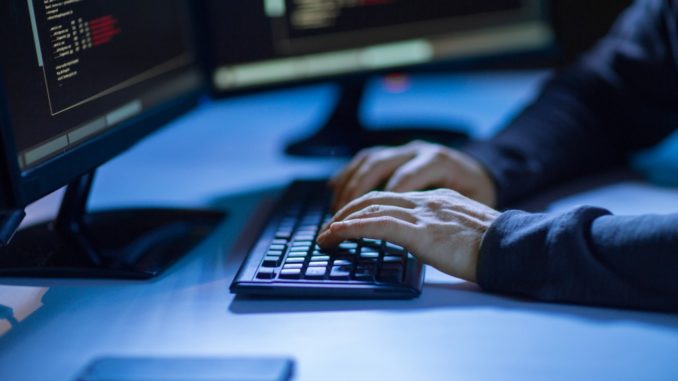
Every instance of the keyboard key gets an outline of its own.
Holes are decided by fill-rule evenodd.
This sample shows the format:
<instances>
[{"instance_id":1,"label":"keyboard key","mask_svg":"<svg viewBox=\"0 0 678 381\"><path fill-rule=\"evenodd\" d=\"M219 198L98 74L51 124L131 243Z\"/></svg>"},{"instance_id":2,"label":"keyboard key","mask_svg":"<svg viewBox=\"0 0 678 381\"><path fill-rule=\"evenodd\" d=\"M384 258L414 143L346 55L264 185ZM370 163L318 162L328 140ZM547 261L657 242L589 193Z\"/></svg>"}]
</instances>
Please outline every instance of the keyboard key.
<instances>
[{"instance_id":1,"label":"keyboard key","mask_svg":"<svg viewBox=\"0 0 678 381\"><path fill-rule=\"evenodd\" d=\"M350 266L354 263L352 261L344 259L337 259L333 261L333 266Z\"/></svg>"},{"instance_id":2,"label":"keyboard key","mask_svg":"<svg viewBox=\"0 0 678 381\"><path fill-rule=\"evenodd\" d=\"M280 272L280 278L287 279L297 279L301 277L301 269L285 269Z\"/></svg>"},{"instance_id":3,"label":"keyboard key","mask_svg":"<svg viewBox=\"0 0 678 381\"><path fill-rule=\"evenodd\" d=\"M280 245L274 244L269 247L269 250L282 251L284 251L286 249L286 245Z\"/></svg>"},{"instance_id":4,"label":"keyboard key","mask_svg":"<svg viewBox=\"0 0 678 381\"><path fill-rule=\"evenodd\" d=\"M263 262L262 265L264 267L279 267L281 263L282 259L282 257L278 256L269 256L265 257Z\"/></svg>"},{"instance_id":5,"label":"keyboard key","mask_svg":"<svg viewBox=\"0 0 678 381\"><path fill-rule=\"evenodd\" d=\"M307 256L307 252L303 251L299 251L297 252L293 251L288 254L288 257L293 258L304 258Z\"/></svg>"},{"instance_id":6,"label":"keyboard key","mask_svg":"<svg viewBox=\"0 0 678 381\"><path fill-rule=\"evenodd\" d=\"M304 258L290 257L292 258L286 258L288 259L284 262L287 264L294 263L303 263L305 262L305 258Z\"/></svg>"},{"instance_id":7,"label":"keyboard key","mask_svg":"<svg viewBox=\"0 0 678 381\"><path fill-rule=\"evenodd\" d=\"M315 234L298 234L300 235L295 235L295 240L304 241L313 241L315 238Z\"/></svg>"},{"instance_id":8,"label":"keyboard key","mask_svg":"<svg viewBox=\"0 0 678 381\"><path fill-rule=\"evenodd\" d=\"M257 274L257 278L267 280L272 279L275 277L276 273L275 269L271 268L260 268Z\"/></svg>"},{"instance_id":9,"label":"keyboard key","mask_svg":"<svg viewBox=\"0 0 678 381\"><path fill-rule=\"evenodd\" d=\"M383 262L386 263L401 263L403 259L402 257L396 256L386 256L383 258Z\"/></svg>"},{"instance_id":10,"label":"keyboard key","mask_svg":"<svg viewBox=\"0 0 678 381\"><path fill-rule=\"evenodd\" d=\"M328 270L324 267L310 267L306 270L305 275L306 278L317 279L321 279L325 277Z\"/></svg>"},{"instance_id":11,"label":"keyboard key","mask_svg":"<svg viewBox=\"0 0 678 381\"><path fill-rule=\"evenodd\" d=\"M330 262L324 261L320 262L316 262L312 261L313 262L310 262L308 266L311 267L327 267L329 263Z\"/></svg>"},{"instance_id":12,"label":"keyboard key","mask_svg":"<svg viewBox=\"0 0 678 381\"><path fill-rule=\"evenodd\" d=\"M350 275L352 268L349 266L334 266L331 271L330 276L331 279L336 280L348 280L350 279Z\"/></svg>"},{"instance_id":13,"label":"keyboard key","mask_svg":"<svg viewBox=\"0 0 678 381\"><path fill-rule=\"evenodd\" d=\"M360 266L361 265L370 266L374 266L378 265L379 261L379 259L377 258L360 258L358 262Z\"/></svg>"},{"instance_id":14,"label":"keyboard key","mask_svg":"<svg viewBox=\"0 0 678 381\"><path fill-rule=\"evenodd\" d=\"M385 245L385 250L390 253L389 254L393 253L404 254L405 251L404 248L398 245L388 242L386 242Z\"/></svg>"},{"instance_id":15,"label":"keyboard key","mask_svg":"<svg viewBox=\"0 0 678 381\"><path fill-rule=\"evenodd\" d=\"M362 251L360 255L361 258L368 259L378 259L380 255L378 254L380 253L376 252L368 251L369 252Z\"/></svg>"},{"instance_id":16,"label":"keyboard key","mask_svg":"<svg viewBox=\"0 0 678 381\"><path fill-rule=\"evenodd\" d=\"M290 230L280 230L282 231L278 231L275 236L276 239L282 239L286 240L286 241L290 239L292 235L292 231Z\"/></svg>"},{"instance_id":17,"label":"keyboard key","mask_svg":"<svg viewBox=\"0 0 678 381\"><path fill-rule=\"evenodd\" d=\"M339 244L339 249L346 250L354 250L358 248L358 244L354 242L343 242Z\"/></svg>"},{"instance_id":18,"label":"keyboard key","mask_svg":"<svg viewBox=\"0 0 678 381\"><path fill-rule=\"evenodd\" d=\"M285 239L274 239L272 242L272 244L277 245L285 245L289 242Z\"/></svg>"},{"instance_id":19,"label":"keyboard key","mask_svg":"<svg viewBox=\"0 0 678 381\"><path fill-rule=\"evenodd\" d=\"M306 247L310 248L313 244L313 241L311 240L295 240L292 244L291 246L294 247Z\"/></svg>"},{"instance_id":20,"label":"keyboard key","mask_svg":"<svg viewBox=\"0 0 678 381\"><path fill-rule=\"evenodd\" d=\"M372 247L377 248L381 247L382 242L381 240L367 239L362 239L361 241L364 246Z\"/></svg>"},{"instance_id":21,"label":"keyboard key","mask_svg":"<svg viewBox=\"0 0 678 381\"><path fill-rule=\"evenodd\" d=\"M266 255L269 256L282 256L284 252L279 250L269 250Z\"/></svg>"},{"instance_id":22,"label":"keyboard key","mask_svg":"<svg viewBox=\"0 0 678 381\"><path fill-rule=\"evenodd\" d=\"M327 255L323 256L313 256L311 257L311 261L314 262L325 261L325 262L330 260L330 256L326 256Z\"/></svg>"},{"instance_id":23,"label":"keyboard key","mask_svg":"<svg viewBox=\"0 0 678 381\"><path fill-rule=\"evenodd\" d=\"M356 280L368 281L373 281L376 275L376 266L372 265L373 266L359 266L357 267L355 272L354 277Z\"/></svg>"},{"instance_id":24,"label":"keyboard key","mask_svg":"<svg viewBox=\"0 0 678 381\"><path fill-rule=\"evenodd\" d=\"M295 264L286 264L283 266L283 270L290 269L299 269L303 268L303 264L299 264L293 263Z\"/></svg>"}]
</instances>

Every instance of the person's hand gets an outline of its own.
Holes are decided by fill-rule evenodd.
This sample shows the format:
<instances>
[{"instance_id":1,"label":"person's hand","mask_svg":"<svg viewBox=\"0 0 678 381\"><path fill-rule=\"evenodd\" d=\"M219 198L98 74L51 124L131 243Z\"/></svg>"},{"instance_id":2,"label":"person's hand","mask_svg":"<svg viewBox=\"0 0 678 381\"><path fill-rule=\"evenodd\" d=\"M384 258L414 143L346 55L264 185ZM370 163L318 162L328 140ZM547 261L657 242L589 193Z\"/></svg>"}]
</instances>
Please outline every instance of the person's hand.
<instances>
[{"instance_id":1,"label":"person's hand","mask_svg":"<svg viewBox=\"0 0 678 381\"><path fill-rule=\"evenodd\" d=\"M404 193L380 192L372 192L353 201L337 213L317 239L318 244L325 249L332 249L344 240L367 238L385 240L404 247L423 262L453 276L470 281L475 282L478 257L484 235L500 213L480 203L465 197L453 190L440 190Z\"/></svg>"},{"instance_id":2,"label":"person's hand","mask_svg":"<svg viewBox=\"0 0 678 381\"><path fill-rule=\"evenodd\" d=\"M496 190L493 182L480 163L462 152L442 146L418 141L399 147L375 147L361 151L341 172L329 182L334 191L333 210L338 210L351 201L386 183L385 190L395 192L419 191L428 189L443 188L455 190L470 198L492 207L496 204Z\"/></svg>"}]
</instances>

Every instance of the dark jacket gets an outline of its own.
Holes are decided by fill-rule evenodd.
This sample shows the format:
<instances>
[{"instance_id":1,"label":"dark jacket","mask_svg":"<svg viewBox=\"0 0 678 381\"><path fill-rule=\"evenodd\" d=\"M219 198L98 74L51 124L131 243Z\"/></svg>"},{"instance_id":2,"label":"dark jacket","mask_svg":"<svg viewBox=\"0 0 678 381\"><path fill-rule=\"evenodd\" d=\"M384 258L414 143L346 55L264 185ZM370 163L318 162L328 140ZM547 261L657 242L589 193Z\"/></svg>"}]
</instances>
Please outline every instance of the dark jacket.
<instances>
[{"instance_id":1,"label":"dark jacket","mask_svg":"<svg viewBox=\"0 0 678 381\"><path fill-rule=\"evenodd\" d=\"M490 141L472 144L464 150L484 164L496 182L500 206L517 200L555 183L624 163L630 154L657 144L678 128L678 0L640 0L627 10L607 37L574 65L554 76L545 87L537 101L529 107L506 129ZM477 276L481 287L490 291L520 294L542 300L649 309L678 311L678 215L623 217L598 208L583 207L562 215L534 214L512 211L505 212L489 230L482 245Z\"/></svg>"}]
</instances>

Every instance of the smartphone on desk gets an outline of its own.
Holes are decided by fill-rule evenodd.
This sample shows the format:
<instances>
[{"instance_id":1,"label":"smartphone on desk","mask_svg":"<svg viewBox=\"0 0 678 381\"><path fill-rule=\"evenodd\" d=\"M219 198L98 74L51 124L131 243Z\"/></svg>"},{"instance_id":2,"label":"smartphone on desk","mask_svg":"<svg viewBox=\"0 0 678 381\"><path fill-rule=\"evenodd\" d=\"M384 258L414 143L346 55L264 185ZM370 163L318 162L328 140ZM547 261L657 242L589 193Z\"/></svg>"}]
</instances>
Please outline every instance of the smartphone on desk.
<instances>
[{"instance_id":1,"label":"smartphone on desk","mask_svg":"<svg viewBox=\"0 0 678 381\"><path fill-rule=\"evenodd\" d=\"M76 381L289 381L293 374L294 360L278 358L170 358L113 357L94 360L82 373Z\"/></svg>"}]
</instances>

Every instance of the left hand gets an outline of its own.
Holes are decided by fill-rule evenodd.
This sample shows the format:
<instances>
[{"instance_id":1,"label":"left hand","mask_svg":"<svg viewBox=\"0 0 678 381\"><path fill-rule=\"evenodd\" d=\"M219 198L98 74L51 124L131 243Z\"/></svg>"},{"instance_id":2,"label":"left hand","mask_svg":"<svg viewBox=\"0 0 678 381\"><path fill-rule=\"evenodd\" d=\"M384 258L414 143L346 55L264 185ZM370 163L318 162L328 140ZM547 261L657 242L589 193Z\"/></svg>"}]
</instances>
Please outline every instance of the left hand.
<instances>
[{"instance_id":1,"label":"left hand","mask_svg":"<svg viewBox=\"0 0 678 381\"><path fill-rule=\"evenodd\" d=\"M432 191L403 193L373 192L354 200L338 212L317 239L318 244L324 248L333 248L344 240L367 238L385 240L404 247L423 262L451 275L475 283L478 258L483 237L491 225L499 216L499 212L454 191L441 189Z\"/></svg>"}]
</instances>

